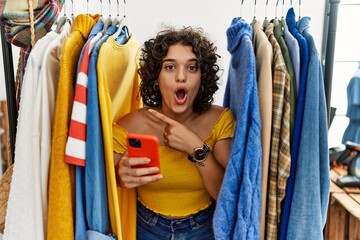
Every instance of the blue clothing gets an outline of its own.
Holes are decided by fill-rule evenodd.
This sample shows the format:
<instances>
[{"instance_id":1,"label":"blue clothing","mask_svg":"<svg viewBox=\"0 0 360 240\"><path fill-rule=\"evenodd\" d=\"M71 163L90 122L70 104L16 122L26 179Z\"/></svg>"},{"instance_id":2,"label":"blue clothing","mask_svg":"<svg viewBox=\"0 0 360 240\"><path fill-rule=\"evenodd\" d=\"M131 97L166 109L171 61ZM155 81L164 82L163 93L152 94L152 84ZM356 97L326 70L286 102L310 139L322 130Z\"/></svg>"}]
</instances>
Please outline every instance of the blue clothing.
<instances>
[{"instance_id":1,"label":"blue clothing","mask_svg":"<svg viewBox=\"0 0 360 240\"><path fill-rule=\"evenodd\" d=\"M261 191L261 168L262 164L261 139L261 126L257 88L256 69L256 62L252 44L252 38L253 34L251 26L242 19L234 18L227 32L228 47L227 48L231 55L231 60L229 68L229 73L224 98L224 106L230 108L236 120L236 125L230 151L229 159L222 185L217 201L216 209L214 215L214 230L216 239L232 240L243 239L260 239Z\"/></svg>"},{"instance_id":2,"label":"blue clothing","mask_svg":"<svg viewBox=\"0 0 360 240\"><path fill-rule=\"evenodd\" d=\"M290 177L289 175L286 191L286 195L284 201L282 213L280 233L280 239L285 240L286 238L291 205L293 196L293 188L296 175L296 168L298 160L298 155L300 142L300 138L302 130L303 114L304 110L306 89L308 68L309 62L309 52L307 42L297 28L296 23L294 9L290 8L287 13L286 18L287 25L291 34L295 37L298 42L300 50L300 73L299 92L297 100L296 109L295 119L294 130L291 147L291 158Z\"/></svg>"},{"instance_id":3,"label":"blue clothing","mask_svg":"<svg viewBox=\"0 0 360 240\"><path fill-rule=\"evenodd\" d=\"M294 71L294 77L296 81L296 86L294 86L294 89L296 89L296 93L295 98L296 99L299 93L300 79L300 51L298 42L295 37L291 34L289 30L285 20L282 20L283 31L284 39L289 51L290 56Z\"/></svg>"},{"instance_id":4,"label":"blue clothing","mask_svg":"<svg viewBox=\"0 0 360 240\"><path fill-rule=\"evenodd\" d=\"M121 30L120 34L115 40L118 44L122 45L126 44L129 39L129 34L127 26L124 26Z\"/></svg>"},{"instance_id":5,"label":"blue clothing","mask_svg":"<svg viewBox=\"0 0 360 240\"><path fill-rule=\"evenodd\" d=\"M80 166L76 166L75 175L75 179L76 199L75 197L76 204L75 215L76 213L75 224L75 239L81 240L86 239L86 235L87 225L85 214L86 210L85 201L85 171L84 167ZM92 28L87 41L84 45L81 52L78 63L77 70L77 74L79 71L79 67L84 55L85 48L90 42L97 34L97 33L101 31L103 27L103 23L96 23Z\"/></svg>"},{"instance_id":6,"label":"blue clothing","mask_svg":"<svg viewBox=\"0 0 360 240\"><path fill-rule=\"evenodd\" d=\"M308 45L309 53L309 65L307 77L305 102L303 119L298 157L294 187L286 239L290 239L295 240L299 239L314 240L323 239L323 229L326 223L330 189L330 170L328 146L328 132L327 115L322 68L314 40L308 30L310 21L310 17L303 17L299 22L298 28L306 40Z\"/></svg>"},{"instance_id":7,"label":"blue clothing","mask_svg":"<svg viewBox=\"0 0 360 240\"><path fill-rule=\"evenodd\" d=\"M97 64L98 54L102 45L116 30L116 26L111 26L105 30L104 34L96 43L92 51L89 64L88 81L87 120L86 158L85 177L86 207L86 217L89 228L89 230L95 231L101 234L107 234L110 228L109 224L108 205L105 166L105 158L101 123L100 110L98 98L97 75Z\"/></svg>"},{"instance_id":8,"label":"blue clothing","mask_svg":"<svg viewBox=\"0 0 360 240\"><path fill-rule=\"evenodd\" d=\"M343 135L342 142L343 144L347 141L351 141L360 144L360 67L352 77L347 87L347 96L348 104L346 116L349 118L349 123Z\"/></svg>"},{"instance_id":9,"label":"blue clothing","mask_svg":"<svg viewBox=\"0 0 360 240\"><path fill-rule=\"evenodd\" d=\"M88 231L87 231L86 235L86 239L89 240L117 240L117 237L113 234L106 235L99 233L95 231L90 230Z\"/></svg>"},{"instance_id":10,"label":"blue clothing","mask_svg":"<svg viewBox=\"0 0 360 240\"><path fill-rule=\"evenodd\" d=\"M214 214L215 203L213 203L207 208L189 217L178 219L171 219L163 216L152 211L143 206L138 200L137 205L137 227L136 240L148 240L171 239L179 239L214 240L214 235L212 226L213 212Z\"/></svg>"}]
</instances>

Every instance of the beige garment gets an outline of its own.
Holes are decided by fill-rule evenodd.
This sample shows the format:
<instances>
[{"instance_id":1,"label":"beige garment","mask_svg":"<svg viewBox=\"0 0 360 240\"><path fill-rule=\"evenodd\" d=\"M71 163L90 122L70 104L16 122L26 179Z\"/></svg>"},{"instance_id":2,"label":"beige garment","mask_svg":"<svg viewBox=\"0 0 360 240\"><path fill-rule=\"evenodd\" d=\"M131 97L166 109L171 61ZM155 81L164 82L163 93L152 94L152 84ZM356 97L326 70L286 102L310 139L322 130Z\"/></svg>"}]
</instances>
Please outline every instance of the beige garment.
<instances>
[{"instance_id":1,"label":"beige garment","mask_svg":"<svg viewBox=\"0 0 360 240\"><path fill-rule=\"evenodd\" d=\"M267 37L262 29L262 24L260 21L256 21L253 27L254 36L253 41L256 59L256 65L258 88L259 101L261 124L262 127L261 132L262 156L262 187L261 185L262 196L260 230L261 239L264 239L265 235L266 204L268 173L269 169L270 153L271 136L272 114L272 70L273 52L272 47Z\"/></svg>"}]
</instances>

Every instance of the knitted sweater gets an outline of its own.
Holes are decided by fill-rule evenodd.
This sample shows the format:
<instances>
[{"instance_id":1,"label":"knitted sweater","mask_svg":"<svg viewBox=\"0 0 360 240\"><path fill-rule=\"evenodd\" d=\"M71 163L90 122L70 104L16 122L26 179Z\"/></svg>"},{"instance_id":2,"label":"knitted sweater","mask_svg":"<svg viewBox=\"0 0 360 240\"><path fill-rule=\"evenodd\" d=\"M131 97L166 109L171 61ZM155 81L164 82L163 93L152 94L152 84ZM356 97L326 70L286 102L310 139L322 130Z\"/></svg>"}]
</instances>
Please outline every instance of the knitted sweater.
<instances>
[{"instance_id":1,"label":"knitted sweater","mask_svg":"<svg viewBox=\"0 0 360 240\"><path fill-rule=\"evenodd\" d=\"M234 18L227 32L228 46L228 50L231 54L231 60L229 68L229 72L224 99L224 106L229 107L232 111L236 121L236 125L231 147L229 160L220 192L218 197L216 209L214 215L214 230L216 239L259 239L260 235L261 191L261 127L257 87L256 76L256 64L255 57L252 45L252 27L242 19Z\"/></svg>"}]
</instances>

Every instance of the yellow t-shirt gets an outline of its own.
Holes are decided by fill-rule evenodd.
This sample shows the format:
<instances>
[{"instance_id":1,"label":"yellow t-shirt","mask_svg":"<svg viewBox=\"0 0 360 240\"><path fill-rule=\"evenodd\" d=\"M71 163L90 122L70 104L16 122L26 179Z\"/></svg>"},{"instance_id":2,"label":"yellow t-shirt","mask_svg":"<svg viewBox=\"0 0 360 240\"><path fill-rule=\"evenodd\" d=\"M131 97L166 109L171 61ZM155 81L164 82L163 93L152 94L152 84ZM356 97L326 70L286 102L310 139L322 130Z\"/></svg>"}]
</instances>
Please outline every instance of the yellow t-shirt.
<instances>
[{"instance_id":1,"label":"yellow t-shirt","mask_svg":"<svg viewBox=\"0 0 360 240\"><path fill-rule=\"evenodd\" d=\"M177 151L166 146L160 146L160 166L161 172L164 177L162 180L141 186L137 188L138 199L148 208L157 213L169 216L184 216L195 213L206 208L210 205L212 199L204 187L201 177L194 164L187 159L187 153ZM214 125L209 136L204 141L212 150L216 141L233 137L235 123L234 118L230 110L227 107L222 113ZM126 149L126 141L127 131L121 126L114 124L113 129L114 151L123 154Z\"/></svg>"}]
</instances>

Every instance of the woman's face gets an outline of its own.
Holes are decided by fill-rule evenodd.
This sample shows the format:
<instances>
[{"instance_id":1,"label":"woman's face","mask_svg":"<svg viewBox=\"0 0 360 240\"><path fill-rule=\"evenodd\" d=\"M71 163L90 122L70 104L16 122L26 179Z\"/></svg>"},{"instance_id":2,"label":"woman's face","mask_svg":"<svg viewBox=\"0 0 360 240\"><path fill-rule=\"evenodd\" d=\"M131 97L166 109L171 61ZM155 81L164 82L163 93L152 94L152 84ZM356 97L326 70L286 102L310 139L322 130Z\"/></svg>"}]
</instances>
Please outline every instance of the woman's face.
<instances>
[{"instance_id":1,"label":"woman's face","mask_svg":"<svg viewBox=\"0 0 360 240\"><path fill-rule=\"evenodd\" d=\"M176 114L182 113L189 109L192 109L194 100L199 90L201 83L201 72L196 55L192 51L192 47L182 45L179 43L169 47L167 54L163 59L162 66L158 79L158 81L162 97L162 107L167 109Z\"/></svg>"}]
</instances>

